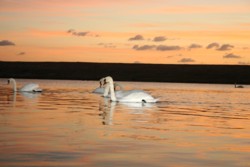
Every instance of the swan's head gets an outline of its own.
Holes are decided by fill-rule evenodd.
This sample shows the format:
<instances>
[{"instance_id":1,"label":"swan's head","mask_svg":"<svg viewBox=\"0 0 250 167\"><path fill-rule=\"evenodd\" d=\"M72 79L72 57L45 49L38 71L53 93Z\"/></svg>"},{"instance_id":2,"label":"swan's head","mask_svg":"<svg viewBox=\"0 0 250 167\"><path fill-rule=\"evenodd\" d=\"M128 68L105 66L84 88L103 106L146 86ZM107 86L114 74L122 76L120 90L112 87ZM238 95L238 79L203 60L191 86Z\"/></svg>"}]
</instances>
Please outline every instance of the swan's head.
<instances>
[{"instance_id":1,"label":"swan's head","mask_svg":"<svg viewBox=\"0 0 250 167\"><path fill-rule=\"evenodd\" d=\"M99 81L100 87L104 87L105 85L111 81L113 81L112 77L108 76L107 77L101 78Z\"/></svg>"},{"instance_id":2,"label":"swan's head","mask_svg":"<svg viewBox=\"0 0 250 167\"><path fill-rule=\"evenodd\" d=\"M11 78L7 80L7 84L9 84L15 80L12 78Z\"/></svg>"},{"instance_id":3,"label":"swan's head","mask_svg":"<svg viewBox=\"0 0 250 167\"><path fill-rule=\"evenodd\" d=\"M99 81L100 87L102 87L106 84L105 79L106 78L101 78Z\"/></svg>"}]
</instances>

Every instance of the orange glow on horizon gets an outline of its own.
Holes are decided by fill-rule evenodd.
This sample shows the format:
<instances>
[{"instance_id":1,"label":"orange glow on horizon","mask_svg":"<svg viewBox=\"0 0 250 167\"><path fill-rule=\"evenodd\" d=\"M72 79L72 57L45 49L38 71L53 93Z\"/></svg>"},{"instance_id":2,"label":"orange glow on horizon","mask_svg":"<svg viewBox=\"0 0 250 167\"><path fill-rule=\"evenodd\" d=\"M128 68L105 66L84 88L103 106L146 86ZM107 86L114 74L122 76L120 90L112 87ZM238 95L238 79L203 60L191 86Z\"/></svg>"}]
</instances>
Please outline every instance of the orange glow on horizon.
<instances>
[{"instance_id":1,"label":"orange glow on horizon","mask_svg":"<svg viewBox=\"0 0 250 167\"><path fill-rule=\"evenodd\" d=\"M197 64L250 64L250 57L248 54L250 47L250 14L250 4L246 1L228 3L224 0L216 3L208 2L204 3L180 1L176 2L159 0L155 1L134 1L130 0L125 2L110 0L104 2L100 0L96 0L89 2L83 2L79 0L67 1L44 1L40 0L34 1L25 0L21 2L14 0L12 3L5 1L0 2L0 7L1 13L0 22L0 61L40 61L103 62L132 63L136 62L145 63L161 63L176 64L180 63ZM205 49L210 43L217 43L221 48ZM222 57L231 53L231 56ZM199 48L189 48L190 46Z\"/></svg>"}]
</instances>

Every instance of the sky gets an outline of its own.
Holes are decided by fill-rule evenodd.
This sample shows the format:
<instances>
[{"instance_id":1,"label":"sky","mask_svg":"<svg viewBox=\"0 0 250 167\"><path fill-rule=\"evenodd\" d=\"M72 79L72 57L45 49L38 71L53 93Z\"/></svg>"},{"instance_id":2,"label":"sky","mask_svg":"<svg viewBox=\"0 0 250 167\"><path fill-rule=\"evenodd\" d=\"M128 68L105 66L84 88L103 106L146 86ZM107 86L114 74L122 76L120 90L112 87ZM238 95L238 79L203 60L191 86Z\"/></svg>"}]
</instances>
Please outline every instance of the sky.
<instances>
[{"instance_id":1,"label":"sky","mask_svg":"<svg viewBox=\"0 0 250 167\"><path fill-rule=\"evenodd\" d=\"M85 62L118 63L143 63L166 64L219 64L250 65L250 0L133 0L24 0L0 0L0 61L59 62Z\"/></svg>"}]
</instances>

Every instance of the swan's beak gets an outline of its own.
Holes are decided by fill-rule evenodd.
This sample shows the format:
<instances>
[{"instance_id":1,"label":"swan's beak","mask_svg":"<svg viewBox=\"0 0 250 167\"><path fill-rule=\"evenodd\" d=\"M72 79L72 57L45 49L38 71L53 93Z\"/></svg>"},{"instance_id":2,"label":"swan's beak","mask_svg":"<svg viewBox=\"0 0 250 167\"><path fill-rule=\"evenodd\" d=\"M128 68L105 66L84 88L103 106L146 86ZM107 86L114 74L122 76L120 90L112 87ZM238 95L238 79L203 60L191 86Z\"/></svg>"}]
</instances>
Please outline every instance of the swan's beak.
<instances>
[{"instance_id":1,"label":"swan's beak","mask_svg":"<svg viewBox=\"0 0 250 167\"><path fill-rule=\"evenodd\" d=\"M103 77L102 79L100 79L99 83L101 88L102 87L105 85L105 79Z\"/></svg>"}]
</instances>

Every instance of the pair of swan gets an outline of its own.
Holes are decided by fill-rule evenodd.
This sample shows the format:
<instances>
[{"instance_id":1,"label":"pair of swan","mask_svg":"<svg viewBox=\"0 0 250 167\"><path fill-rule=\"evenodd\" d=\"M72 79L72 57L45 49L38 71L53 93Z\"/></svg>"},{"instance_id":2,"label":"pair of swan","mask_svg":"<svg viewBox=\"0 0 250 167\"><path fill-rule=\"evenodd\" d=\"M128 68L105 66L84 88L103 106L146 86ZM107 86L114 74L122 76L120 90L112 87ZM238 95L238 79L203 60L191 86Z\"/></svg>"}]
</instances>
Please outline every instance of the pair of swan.
<instances>
[{"instance_id":1,"label":"pair of swan","mask_svg":"<svg viewBox=\"0 0 250 167\"><path fill-rule=\"evenodd\" d=\"M42 90L39 86L38 84L33 83L29 83L25 85L19 89L17 89L17 84L15 80L16 79L11 78L9 79L8 80L8 84L12 84L13 88L14 93L15 92L19 91L20 92L42 92Z\"/></svg>"},{"instance_id":2,"label":"pair of swan","mask_svg":"<svg viewBox=\"0 0 250 167\"><path fill-rule=\"evenodd\" d=\"M124 90L117 91L115 92L114 86L114 82L112 78L113 77L108 76L104 78L103 79L104 85L105 87L103 96L105 97L109 97L109 91L110 93L110 97L111 101L120 102L127 102L144 103L154 103L158 101L158 99L156 99L149 94L145 92L142 90L134 90L122 91Z\"/></svg>"}]
</instances>

